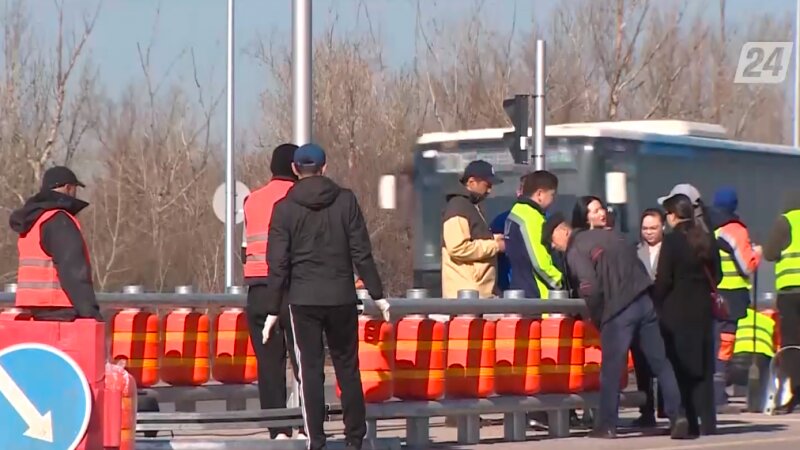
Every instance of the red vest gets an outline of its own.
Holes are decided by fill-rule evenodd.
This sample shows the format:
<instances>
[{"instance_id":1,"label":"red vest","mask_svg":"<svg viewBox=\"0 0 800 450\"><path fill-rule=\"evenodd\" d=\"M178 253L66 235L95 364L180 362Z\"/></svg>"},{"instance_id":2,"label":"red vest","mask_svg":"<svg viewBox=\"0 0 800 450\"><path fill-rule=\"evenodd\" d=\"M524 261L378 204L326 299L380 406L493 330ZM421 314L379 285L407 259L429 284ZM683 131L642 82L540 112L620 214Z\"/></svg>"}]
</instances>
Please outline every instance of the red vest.
<instances>
[{"instance_id":1,"label":"red vest","mask_svg":"<svg viewBox=\"0 0 800 450\"><path fill-rule=\"evenodd\" d=\"M57 209L48 211L42 214L27 233L21 234L18 240L18 248L19 258L17 284L17 289L15 297L15 305L20 308L41 307L73 307L73 304L61 286L53 259L43 249L41 243L41 228L45 222L59 212L64 212L75 224L79 231L81 230L78 220L71 214L66 211ZM88 252L84 241L84 253L88 261Z\"/></svg>"},{"instance_id":2,"label":"red vest","mask_svg":"<svg viewBox=\"0 0 800 450\"><path fill-rule=\"evenodd\" d=\"M251 193L244 201L244 217L246 244L244 268L244 278L251 278L266 277L269 273L267 260L268 234L273 209L275 204L284 198L293 185L294 181L274 179L265 186Z\"/></svg>"}]
</instances>

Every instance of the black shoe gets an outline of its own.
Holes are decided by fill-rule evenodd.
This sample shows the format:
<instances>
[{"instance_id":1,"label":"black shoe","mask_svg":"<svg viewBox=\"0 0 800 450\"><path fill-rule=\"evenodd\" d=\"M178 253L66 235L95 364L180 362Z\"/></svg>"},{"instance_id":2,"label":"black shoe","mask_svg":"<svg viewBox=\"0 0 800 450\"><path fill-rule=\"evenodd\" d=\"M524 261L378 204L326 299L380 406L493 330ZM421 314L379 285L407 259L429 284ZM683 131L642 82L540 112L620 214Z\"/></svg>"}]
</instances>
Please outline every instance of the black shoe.
<instances>
[{"instance_id":1,"label":"black shoe","mask_svg":"<svg viewBox=\"0 0 800 450\"><path fill-rule=\"evenodd\" d=\"M689 425L688 421L685 417L681 416L673 421L671 421L670 434L671 439L689 439Z\"/></svg>"},{"instance_id":2,"label":"black shoe","mask_svg":"<svg viewBox=\"0 0 800 450\"><path fill-rule=\"evenodd\" d=\"M651 415L641 415L640 417L634 420L631 425L636 428L653 428L657 426L657 423L655 417Z\"/></svg>"},{"instance_id":3,"label":"black shoe","mask_svg":"<svg viewBox=\"0 0 800 450\"><path fill-rule=\"evenodd\" d=\"M601 428L599 429L594 429L590 431L586 436L590 438L605 439L615 439L617 436L615 430Z\"/></svg>"}]
</instances>

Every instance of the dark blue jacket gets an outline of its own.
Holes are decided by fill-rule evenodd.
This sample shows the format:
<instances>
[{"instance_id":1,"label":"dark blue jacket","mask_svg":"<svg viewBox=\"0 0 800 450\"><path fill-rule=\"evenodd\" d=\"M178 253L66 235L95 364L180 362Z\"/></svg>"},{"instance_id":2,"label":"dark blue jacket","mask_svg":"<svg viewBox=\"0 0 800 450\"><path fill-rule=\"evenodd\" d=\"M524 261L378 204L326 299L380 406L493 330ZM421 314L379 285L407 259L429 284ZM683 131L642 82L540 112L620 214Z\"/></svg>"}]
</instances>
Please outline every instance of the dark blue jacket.
<instances>
[{"instance_id":1,"label":"dark blue jacket","mask_svg":"<svg viewBox=\"0 0 800 450\"><path fill-rule=\"evenodd\" d=\"M510 289L511 275L511 269L510 262L505 253L499 253L497 257L497 278L496 284L500 294L509 289ZM510 210L500 214L493 219L490 225L491 232L494 234L504 234L506 220L510 212Z\"/></svg>"}]
</instances>

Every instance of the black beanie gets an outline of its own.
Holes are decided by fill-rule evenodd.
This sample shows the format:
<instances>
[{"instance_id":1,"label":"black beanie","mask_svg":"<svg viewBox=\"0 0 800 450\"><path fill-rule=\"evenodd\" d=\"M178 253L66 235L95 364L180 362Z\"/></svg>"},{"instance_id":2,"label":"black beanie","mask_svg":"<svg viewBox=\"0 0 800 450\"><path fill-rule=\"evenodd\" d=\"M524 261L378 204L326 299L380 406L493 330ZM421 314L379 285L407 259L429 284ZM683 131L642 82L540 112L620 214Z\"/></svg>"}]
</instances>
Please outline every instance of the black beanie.
<instances>
[{"instance_id":1,"label":"black beanie","mask_svg":"<svg viewBox=\"0 0 800 450\"><path fill-rule=\"evenodd\" d=\"M270 167L273 177L296 178L292 170L292 164L294 153L298 146L292 144L286 143L278 146L273 150Z\"/></svg>"}]
</instances>

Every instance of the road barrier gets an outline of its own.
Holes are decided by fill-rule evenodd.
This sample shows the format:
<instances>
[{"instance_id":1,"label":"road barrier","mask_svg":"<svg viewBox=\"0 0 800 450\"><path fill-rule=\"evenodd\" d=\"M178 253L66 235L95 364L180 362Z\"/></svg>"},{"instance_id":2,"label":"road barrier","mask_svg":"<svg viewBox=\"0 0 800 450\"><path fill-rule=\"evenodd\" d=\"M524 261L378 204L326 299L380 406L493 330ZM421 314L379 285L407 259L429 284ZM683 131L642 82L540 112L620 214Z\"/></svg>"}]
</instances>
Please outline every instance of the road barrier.
<instances>
[{"instance_id":1,"label":"road barrier","mask_svg":"<svg viewBox=\"0 0 800 450\"><path fill-rule=\"evenodd\" d=\"M360 353L366 377L364 385L369 414L370 435L375 438L376 420L406 418L408 442L423 447L427 445L427 426L430 416L459 416L459 443L477 443L480 425L479 414L506 413L506 439L515 441L524 437L526 411L545 411L550 414L551 436L564 436L568 431L568 409L596 408L599 383L599 341L596 330L582 319L588 312L583 300L556 298L546 300L518 298L519 292L508 292L507 298L478 299L470 292L461 292L458 299L426 298L424 290L411 290L406 298L389 299L392 323L383 322L373 301L363 299L363 316L359 321ZM121 293L98 293L97 297L107 321L107 339L111 344L110 359L125 361L136 382L163 401L174 401L178 412L193 412L196 401L226 399L230 410L245 409L245 400L257 397L257 388L249 382L255 377L255 365L244 316L245 295L240 293L222 294L194 293L190 288L180 287L173 293L146 293L132 286ZM29 316L13 307L13 292L0 293L0 320L30 320ZM170 418L184 417L163 413L164 422L152 423L137 430L167 429ZM209 418L209 423L231 423L232 417L217 420ZM640 399L628 396L625 401L633 406ZM155 386L159 380L172 386ZM209 379L227 384L208 384ZM439 320L426 317L434 314Z\"/></svg>"}]
</instances>

